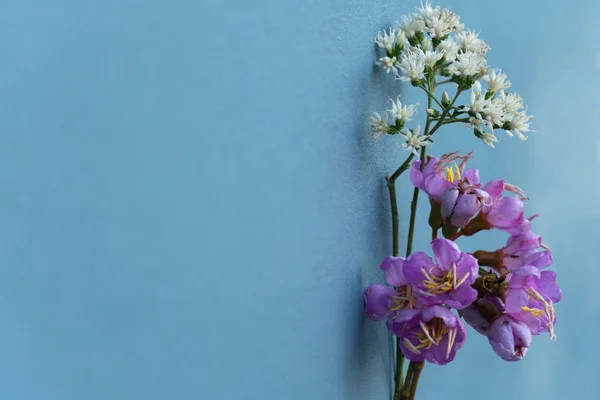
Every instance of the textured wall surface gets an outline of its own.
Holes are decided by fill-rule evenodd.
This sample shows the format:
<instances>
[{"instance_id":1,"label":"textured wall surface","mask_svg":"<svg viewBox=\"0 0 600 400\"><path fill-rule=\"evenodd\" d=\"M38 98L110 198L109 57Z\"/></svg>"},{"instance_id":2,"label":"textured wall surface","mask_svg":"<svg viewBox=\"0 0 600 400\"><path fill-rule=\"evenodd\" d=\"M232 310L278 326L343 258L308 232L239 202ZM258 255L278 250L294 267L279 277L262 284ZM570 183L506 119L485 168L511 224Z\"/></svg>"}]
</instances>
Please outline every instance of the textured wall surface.
<instances>
[{"instance_id":1,"label":"textured wall surface","mask_svg":"<svg viewBox=\"0 0 600 400\"><path fill-rule=\"evenodd\" d=\"M389 388L388 340L382 328L363 320L361 291L369 281L381 278L374 269L390 245L383 177L399 149L375 150L364 123L372 109L383 107L382 77L374 68L373 36L403 12L403 6L391 1L373 5L366 1L131 1L57 1L4 1L0 7L1 64L0 157L1 274L0 285L0 394L9 399L310 399L386 398Z\"/></svg>"},{"instance_id":2,"label":"textured wall surface","mask_svg":"<svg viewBox=\"0 0 600 400\"><path fill-rule=\"evenodd\" d=\"M424 101L375 68L374 35L413 8L414 2L353 0L305 1L180 0L28 1L4 0L0 6L0 248L0 397L13 400L196 399L389 400L391 367L390 342L383 326L364 319L362 289L382 277L376 266L391 248L388 200L383 178L405 157L395 140L372 141L366 132L369 113L386 108L386 100L405 89L408 100ZM473 331L455 363L445 368L427 366L422 378L421 399L465 398L466 387L490 399L521 398L562 399L584 385L591 373L582 366L598 355L598 346L581 342L580 320L598 314L592 254L579 253L578 265L591 265L574 276L567 273L574 245L597 243L598 234L582 235L577 221L598 221L598 212L584 212L573 194L595 179L598 156L591 113L598 91L595 39L600 33L590 17L599 7L590 2L587 9L556 3L541 11L517 1L507 1L502 9L491 2L472 8L466 0L448 3L491 44L490 63L503 66L539 120L536 136L523 144L504 136L495 152L476 142L464 127L449 129L431 149L436 152L475 148L484 179L503 177L530 190L533 206L546 211L547 219L537 226L554 235L546 241L556 250L565 243L558 270L571 297L559 306L558 344L539 338L523 363L502 363ZM399 183L402 230L405 226L410 189L405 179ZM552 23L569 32L586 27L576 44L555 32ZM574 160L564 149L580 141L589 143ZM576 179L555 161L566 159L580 171ZM428 235L419 229L415 248L427 249ZM600 193L587 189L585 199L598 202ZM512 382L503 391L489 377ZM565 132L577 132L577 137L564 145ZM563 51L559 60L549 64L558 47ZM571 99L568 105L557 103L554 96ZM576 378L559 382L567 372ZM580 292L579 281L591 282ZM599 328L593 317L588 329ZM527 11L540 17L532 23ZM568 353L580 360L569 364Z\"/></svg>"}]
</instances>

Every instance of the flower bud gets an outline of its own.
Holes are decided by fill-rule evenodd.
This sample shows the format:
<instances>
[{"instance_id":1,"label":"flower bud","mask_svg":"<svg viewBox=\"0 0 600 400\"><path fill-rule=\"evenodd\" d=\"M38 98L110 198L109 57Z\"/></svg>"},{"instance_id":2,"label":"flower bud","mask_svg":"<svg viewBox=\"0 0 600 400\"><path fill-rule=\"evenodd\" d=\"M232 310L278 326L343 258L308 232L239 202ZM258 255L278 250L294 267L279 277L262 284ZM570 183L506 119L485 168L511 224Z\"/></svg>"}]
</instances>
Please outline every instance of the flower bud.
<instances>
[{"instance_id":1,"label":"flower bud","mask_svg":"<svg viewBox=\"0 0 600 400\"><path fill-rule=\"evenodd\" d=\"M443 219L454 227L464 227L477 213L481 205L477 195L473 194L461 194L458 189L451 189L442 196L441 211Z\"/></svg>"},{"instance_id":2,"label":"flower bud","mask_svg":"<svg viewBox=\"0 0 600 400\"><path fill-rule=\"evenodd\" d=\"M433 117L439 117L439 113L438 111L434 109L428 108L426 111L428 115L432 116Z\"/></svg>"},{"instance_id":3,"label":"flower bud","mask_svg":"<svg viewBox=\"0 0 600 400\"><path fill-rule=\"evenodd\" d=\"M488 340L494 351L503 359L507 361L517 361L522 359L525 355L531 342L532 337L530 329L525 323L518 321L507 314L503 314L491 324L488 333Z\"/></svg>"},{"instance_id":4,"label":"flower bud","mask_svg":"<svg viewBox=\"0 0 600 400\"><path fill-rule=\"evenodd\" d=\"M396 46L398 46L402 48L404 47L404 45L406 38L405 32L403 30L399 30L396 37Z\"/></svg>"},{"instance_id":5,"label":"flower bud","mask_svg":"<svg viewBox=\"0 0 600 400\"><path fill-rule=\"evenodd\" d=\"M431 46L431 42L429 40L425 39L423 39L423 41L421 43L421 47L423 51L427 51L429 50Z\"/></svg>"},{"instance_id":6,"label":"flower bud","mask_svg":"<svg viewBox=\"0 0 600 400\"><path fill-rule=\"evenodd\" d=\"M445 90L442 95L442 97L441 102L444 107L448 107L451 101L450 100L448 93Z\"/></svg>"}]
</instances>

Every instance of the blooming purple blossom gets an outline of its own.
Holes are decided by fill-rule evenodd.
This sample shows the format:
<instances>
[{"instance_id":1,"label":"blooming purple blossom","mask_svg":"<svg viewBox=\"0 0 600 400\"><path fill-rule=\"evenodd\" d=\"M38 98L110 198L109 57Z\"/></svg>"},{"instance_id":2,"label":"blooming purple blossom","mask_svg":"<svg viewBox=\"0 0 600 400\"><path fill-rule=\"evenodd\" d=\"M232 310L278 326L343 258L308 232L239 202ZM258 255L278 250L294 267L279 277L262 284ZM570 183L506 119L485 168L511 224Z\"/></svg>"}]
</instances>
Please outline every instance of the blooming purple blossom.
<instances>
[{"instance_id":1,"label":"blooming purple blossom","mask_svg":"<svg viewBox=\"0 0 600 400\"><path fill-rule=\"evenodd\" d=\"M526 198L521 190L515 186L507 184L502 180L492 180L485 185L483 189L490 195L490 205L483 206L480 215L483 220L491 227L507 231L512 234L517 234L522 232L527 226L524 222L526 220L524 216L524 205L522 200ZM501 197L505 190L507 190L517 194L521 198L509 196Z\"/></svg>"},{"instance_id":2,"label":"blooming purple blossom","mask_svg":"<svg viewBox=\"0 0 600 400\"><path fill-rule=\"evenodd\" d=\"M513 235L509 237L505 245L501 250L502 254L502 264L499 268L506 271L513 271L525 265L535 265L542 269L552 264L552 256L550 251L538 251L538 248L543 247L542 240L540 236L530 231L517 235ZM543 267L541 263L546 263ZM538 260L541 257L545 258ZM530 264L533 262L537 264Z\"/></svg>"},{"instance_id":3,"label":"blooming purple blossom","mask_svg":"<svg viewBox=\"0 0 600 400\"><path fill-rule=\"evenodd\" d=\"M421 161L417 160L413 164L410 175L411 182L418 188L426 193L434 204L440 204L443 196L449 189L457 187L465 168L467 159L471 158L471 153L465 156L457 155L455 151L454 153L446 154L439 159L435 157L428 157L423 165L423 169L421 172ZM461 159L461 165L452 164ZM469 176L475 176L477 172L470 172Z\"/></svg>"},{"instance_id":4,"label":"blooming purple blossom","mask_svg":"<svg viewBox=\"0 0 600 400\"><path fill-rule=\"evenodd\" d=\"M534 265L526 265L514 271L509 277L505 300L507 313L522 315L523 311L527 312L536 318L526 318L528 325L533 324L532 331L536 331L540 332L547 331L550 333L551 339L555 339L553 326L555 319L555 314L553 304L559 302L562 297L562 293L556 282L556 273L552 271L541 271L539 267ZM545 266L548 261L548 254L542 254L532 261L532 263ZM544 319L540 320L543 315ZM533 303L534 307L530 307Z\"/></svg>"},{"instance_id":5,"label":"blooming purple blossom","mask_svg":"<svg viewBox=\"0 0 600 400\"><path fill-rule=\"evenodd\" d=\"M528 326L524 323L507 314L506 313L494 320L490 326L487 336L490 344L494 351L503 359L507 361L517 361L522 359L525 355L531 342L532 337Z\"/></svg>"},{"instance_id":6,"label":"blooming purple blossom","mask_svg":"<svg viewBox=\"0 0 600 400\"><path fill-rule=\"evenodd\" d=\"M380 321L395 315L401 310L411 308L414 302L411 287L408 285L403 273L405 259L401 257L385 257L380 267L385 273L386 281L390 286L378 284L371 284L364 292L365 312L368 317L375 321Z\"/></svg>"},{"instance_id":7,"label":"blooming purple blossom","mask_svg":"<svg viewBox=\"0 0 600 400\"><path fill-rule=\"evenodd\" d=\"M409 283L413 286L415 295L423 305L445 304L454 308L461 309L471 304L477 296L477 291L471 287L478 275L478 265L476 260L471 254L461 253L457 245L452 241L441 238L432 241L431 245L435 258L435 262L423 252L415 252L406 259L404 266L404 275Z\"/></svg>"},{"instance_id":8,"label":"blooming purple blossom","mask_svg":"<svg viewBox=\"0 0 600 400\"><path fill-rule=\"evenodd\" d=\"M530 299L526 306L522 307L521 311L517 314L510 314L527 325L533 335L538 335L541 333L550 331L550 327L553 327L556 323L556 315L553 309L551 315L545 312L543 303L534 299Z\"/></svg>"},{"instance_id":9,"label":"blooming purple blossom","mask_svg":"<svg viewBox=\"0 0 600 400\"><path fill-rule=\"evenodd\" d=\"M466 339L466 328L463 322L449 310L442 306L432 306L421 310L407 310L400 312L395 318L387 320L388 329L396 335L399 339L400 346L405 357L413 361L426 361L440 365L444 365L452 361L455 357L456 351L462 347Z\"/></svg>"},{"instance_id":10,"label":"blooming purple blossom","mask_svg":"<svg viewBox=\"0 0 600 400\"><path fill-rule=\"evenodd\" d=\"M477 213L482 207L490 202L490 196L481 187L478 170L470 168L466 170L462 179L457 167L458 180L457 186L452 188L442 195L441 202L441 213L442 217L446 222L455 227L464 227Z\"/></svg>"}]
</instances>

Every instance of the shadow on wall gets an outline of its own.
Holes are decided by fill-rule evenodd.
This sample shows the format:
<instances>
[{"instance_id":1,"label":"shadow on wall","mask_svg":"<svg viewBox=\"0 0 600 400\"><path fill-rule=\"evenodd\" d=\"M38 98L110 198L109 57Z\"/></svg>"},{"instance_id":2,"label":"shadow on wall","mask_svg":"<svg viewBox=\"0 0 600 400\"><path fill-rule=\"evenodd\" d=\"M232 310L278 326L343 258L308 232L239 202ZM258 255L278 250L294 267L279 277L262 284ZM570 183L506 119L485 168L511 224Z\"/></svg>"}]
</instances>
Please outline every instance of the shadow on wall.
<instances>
[{"instance_id":1,"label":"shadow on wall","mask_svg":"<svg viewBox=\"0 0 600 400\"><path fill-rule=\"evenodd\" d=\"M365 200L361 211L365 217L363 228L366 241L362 246L366 254L361 254L358 258L360 264L354 267L355 275L351 281L354 287L347 289L348 298L344 299L346 310L355 310L349 317L347 328L350 329L348 344L347 359L344 363L347 382L353 382L353 386L347 389L347 394L353 398L389 398L393 393L394 348L392 336L388 332L384 323L376 323L368 319L364 313L364 290L370 283L383 281L383 275L379 268L380 261L391 252L391 227L389 197L384 177L392 172L393 164L388 161L395 158L400 150L397 145L374 140L369 131L369 118L375 110L383 111L388 105L386 99L397 96L401 91L401 86L394 82L391 76L384 73L373 63L370 76L365 76L358 85L364 95L354 109L362 110L355 117L355 140L357 156L351 170L359 180L375 183L368 186L372 191L362 194ZM374 45L373 59L378 56ZM395 92L387 96L381 94L393 91ZM374 174L373 176L363 177L365 173Z\"/></svg>"}]
</instances>

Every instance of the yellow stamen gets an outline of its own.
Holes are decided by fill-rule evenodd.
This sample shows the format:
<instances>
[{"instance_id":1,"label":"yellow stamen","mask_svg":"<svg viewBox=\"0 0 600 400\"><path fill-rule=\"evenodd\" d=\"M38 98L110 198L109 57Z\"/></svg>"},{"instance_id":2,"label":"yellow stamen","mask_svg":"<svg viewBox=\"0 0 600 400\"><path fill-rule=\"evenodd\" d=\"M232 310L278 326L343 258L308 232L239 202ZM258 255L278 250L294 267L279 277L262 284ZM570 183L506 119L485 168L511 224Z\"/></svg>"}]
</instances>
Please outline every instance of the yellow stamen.
<instances>
[{"instance_id":1,"label":"yellow stamen","mask_svg":"<svg viewBox=\"0 0 600 400\"><path fill-rule=\"evenodd\" d=\"M427 291L420 290L420 293L431 297L442 294L457 288L465 281L466 277L457 282L456 271L454 264L453 268L444 273L438 266L433 266L430 270L428 274L425 268L420 269L425 277L423 281L423 287ZM441 272L441 277L432 272L436 269Z\"/></svg>"},{"instance_id":2,"label":"yellow stamen","mask_svg":"<svg viewBox=\"0 0 600 400\"><path fill-rule=\"evenodd\" d=\"M456 163L454 164L456 171L456 176L457 180L460 180L461 178L461 173L459 168L457 164Z\"/></svg>"},{"instance_id":3,"label":"yellow stamen","mask_svg":"<svg viewBox=\"0 0 600 400\"><path fill-rule=\"evenodd\" d=\"M450 167L446 167L445 171L446 173L446 178L445 176L446 181L450 182L454 182L454 172L452 168Z\"/></svg>"},{"instance_id":4,"label":"yellow stamen","mask_svg":"<svg viewBox=\"0 0 600 400\"><path fill-rule=\"evenodd\" d=\"M404 287L399 287L397 293L391 299L391 303L389 306L390 311L397 311L403 309L412 308L413 301L413 297L412 290L407 286L402 286Z\"/></svg>"},{"instance_id":5,"label":"yellow stamen","mask_svg":"<svg viewBox=\"0 0 600 400\"><path fill-rule=\"evenodd\" d=\"M531 313L533 315L538 318L544 314L544 310L537 309L533 309L526 306L523 306L522 309L523 311Z\"/></svg>"},{"instance_id":6,"label":"yellow stamen","mask_svg":"<svg viewBox=\"0 0 600 400\"><path fill-rule=\"evenodd\" d=\"M444 323L442 319L438 318L435 318L427 324L421 322L421 327L423 331L418 333L416 338L419 343L414 349L419 349L423 348L428 349L434 345L439 345L445 335L449 333L450 331Z\"/></svg>"}]
</instances>

